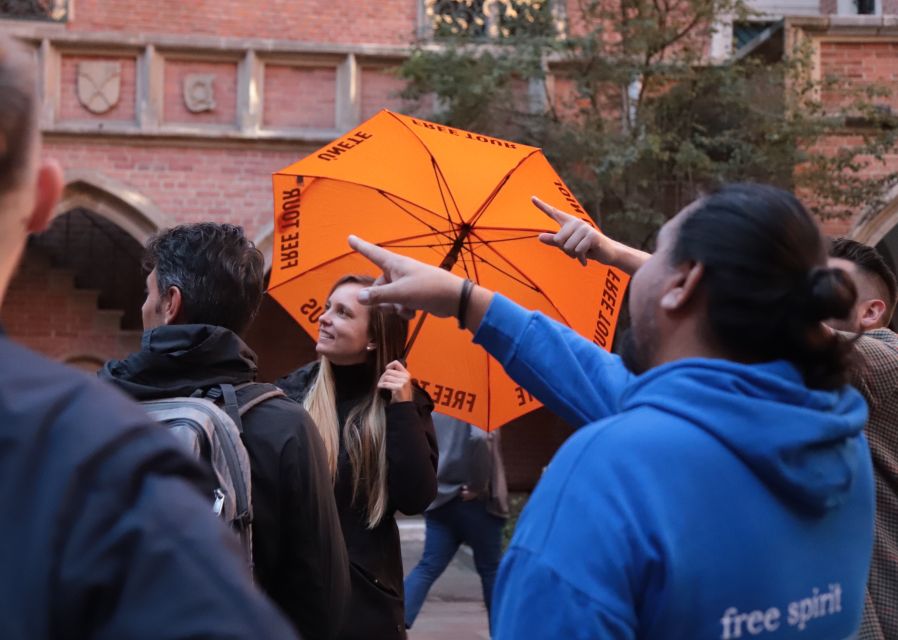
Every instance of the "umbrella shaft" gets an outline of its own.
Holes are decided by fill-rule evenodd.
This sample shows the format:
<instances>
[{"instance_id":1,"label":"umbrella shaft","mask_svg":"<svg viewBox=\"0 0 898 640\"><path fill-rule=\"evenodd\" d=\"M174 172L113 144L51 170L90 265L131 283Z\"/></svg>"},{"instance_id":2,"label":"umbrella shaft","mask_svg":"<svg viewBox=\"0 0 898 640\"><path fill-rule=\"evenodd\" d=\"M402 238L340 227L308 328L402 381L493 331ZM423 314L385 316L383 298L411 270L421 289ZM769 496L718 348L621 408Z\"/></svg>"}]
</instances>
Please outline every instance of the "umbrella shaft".
<instances>
[{"instance_id":1,"label":"umbrella shaft","mask_svg":"<svg viewBox=\"0 0 898 640\"><path fill-rule=\"evenodd\" d=\"M440 268L450 271L458 261L462 248L467 237L471 233L471 228L467 223L461 226L459 234L453 243L453 244L446 256L440 264Z\"/></svg>"},{"instance_id":2,"label":"umbrella shaft","mask_svg":"<svg viewBox=\"0 0 898 640\"><path fill-rule=\"evenodd\" d=\"M453 243L451 249L441 263L439 267L450 272L458 260L465 240L472 228L467 224L464 224L460 229L460 233ZM422 313L418 320L405 348L403 355L403 360L407 360L408 355L420 332L428 313Z\"/></svg>"}]
</instances>

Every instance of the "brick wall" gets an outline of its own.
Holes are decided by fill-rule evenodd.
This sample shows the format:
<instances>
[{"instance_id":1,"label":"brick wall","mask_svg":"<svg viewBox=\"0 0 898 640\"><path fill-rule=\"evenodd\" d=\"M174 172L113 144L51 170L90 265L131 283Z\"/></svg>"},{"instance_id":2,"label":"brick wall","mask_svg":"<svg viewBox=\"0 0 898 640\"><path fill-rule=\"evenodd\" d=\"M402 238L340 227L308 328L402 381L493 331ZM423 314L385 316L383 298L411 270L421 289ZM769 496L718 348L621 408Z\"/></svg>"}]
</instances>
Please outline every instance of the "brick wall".
<instances>
[{"instance_id":1,"label":"brick wall","mask_svg":"<svg viewBox=\"0 0 898 640\"><path fill-rule=\"evenodd\" d=\"M402 110L404 105L399 95L405 86L405 82L397 76L393 68L368 67L362 69L361 94L361 116L363 120L370 118L383 108L394 110Z\"/></svg>"},{"instance_id":2,"label":"brick wall","mask_svg":"<svg viewBox=\"0 0 898 640\"><path fill-rule=\"evenodd\" d=\"M417 25L417 0L382 0L375 2L352 0L257 0L250 2L242 0L219 0L215 2L185 2L181 0L156 0L152 2L129 0L75 0L74 4L74 19L66 25L69 31L111 31L261 38L334 43L348 43L405 44L411 41Z\"/></svg>"},{"instance_id":3,"label":"brick wall","mask_svg":"<svg viewBox=\"0 0 898 640\"><path fill-rule=\"evenodd\" d=\"M269 64L265 72L263 125L269 127L298 127L331 128L335 127L336 67L311 67L279 65Z\"/></svg>"},{"instance_id":4,"label":"brick wall","mask_svg":"<svg viewBox=\"0 0 898 640\"><path fill-rule=\"evenodd\" d=\"M886 89L892 89L898 76L898 42L871 42L853 43L841 41L823 41L820 45L820 68L823 77L831 76L840 80L842 84L842 90L837 88L824 93L822 97L825 104L832 106L844 104L846 97L859 90L873 85ZM898 109L898 92L893 91L893 95L873 98L875 103Z\"/></svg>"},{"instance_id":5,"label":"brick wall","mask_svg":"<svg viewBox=\"0 0 898 640\"><path fill-rule=\"evenodd\" d=\"M309 151L305 149L288 150L246 149L159 145L140 145L133 142L90 142L60 138L47 140L45 144L46 154L57 158L67 170L90 168L131 187L150 200L168 216L167 224L206 220L243 224L252 239L272 220L271 173L291 163Z\"/></svg>"}]
</instances>

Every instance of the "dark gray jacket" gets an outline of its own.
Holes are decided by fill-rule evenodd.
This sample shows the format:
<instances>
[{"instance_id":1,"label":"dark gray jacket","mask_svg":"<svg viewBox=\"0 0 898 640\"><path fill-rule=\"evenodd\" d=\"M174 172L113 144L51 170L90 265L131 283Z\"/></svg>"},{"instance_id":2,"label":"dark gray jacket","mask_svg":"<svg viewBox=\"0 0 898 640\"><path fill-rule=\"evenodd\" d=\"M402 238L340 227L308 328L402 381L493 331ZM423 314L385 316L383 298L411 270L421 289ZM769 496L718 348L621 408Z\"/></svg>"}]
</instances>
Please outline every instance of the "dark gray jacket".
<instances>
[{"instance_id":1,"label":"dark gray jacket","mask_svg":"<svg viewBox=\"0 0 898 640\"><path fill-rule=\"evenodd\" d=\"M458 496L464 486L477 493L487 500L487 509L496 516L504 517L508 516L507 490L500 448L499 431L488 433L464 421L434 412L432 416L439 450L438 481L438 494L427 510L431 511L446 504Z\"/></svg>"},{"instance_id":2,"label":"dark gray jacket","mask_svg":"<svg viewBox=\"0 0 898 640\"><path fill-rule=\"evenodd\" d=\"M290 625L252 585L235 538L209 510L210 480L194 461L183 455L175 438L147 420L144 414L121 394L89 376L51 362L6 339L0 331L0 509L5 516L0 532L0 636L6 640L83 639L295 638Z\"/></svg>"}]
</instances>

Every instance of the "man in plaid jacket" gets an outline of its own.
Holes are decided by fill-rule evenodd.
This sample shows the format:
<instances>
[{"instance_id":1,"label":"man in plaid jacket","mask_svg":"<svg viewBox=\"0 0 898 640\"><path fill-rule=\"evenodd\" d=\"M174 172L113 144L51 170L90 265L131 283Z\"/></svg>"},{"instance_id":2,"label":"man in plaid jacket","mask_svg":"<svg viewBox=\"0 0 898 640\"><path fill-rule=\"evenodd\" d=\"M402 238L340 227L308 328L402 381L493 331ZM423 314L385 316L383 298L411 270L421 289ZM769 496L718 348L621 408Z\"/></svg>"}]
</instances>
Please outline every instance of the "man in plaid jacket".
<instances>
[{"instance_id":1,"label":"man in plaid jacket","mask_svg":"<svg viewBox=\"0 0 898 640\"><path fill-rule=\"evenodd\" d=\"M860 357L853 383L864 395L869 405L869 416L866 432L872 454L877 496L873 555L867 589L863 621L858 640L888 640L898 638L898 335L888 328L896 303L898 288L895 276L877 252L873 248L845 238L834 240L830 250L829 266L841 268L849 274L859 293L854 313L848 320L829 322L834 329L861 334L855 345Z\"/></svg>"}]
</instances>

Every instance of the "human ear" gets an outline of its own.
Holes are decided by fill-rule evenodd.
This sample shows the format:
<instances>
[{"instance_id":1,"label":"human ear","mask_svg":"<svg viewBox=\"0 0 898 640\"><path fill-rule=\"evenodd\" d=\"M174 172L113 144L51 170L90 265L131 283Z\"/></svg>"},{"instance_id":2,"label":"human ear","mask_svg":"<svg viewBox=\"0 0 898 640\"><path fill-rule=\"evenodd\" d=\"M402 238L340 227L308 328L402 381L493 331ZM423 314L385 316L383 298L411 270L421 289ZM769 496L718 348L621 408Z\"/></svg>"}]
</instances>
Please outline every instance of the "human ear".
<instances>
[{"instance_id":1,"label":"human ear","mask_svg":"<svg viewBox=\"0 0 898 640\"><path fill-rule=\"evenodd\" d=\"M56 160L42 160L38 168L35 186L35 203L28 219L27 229L29 233L37 233L46 229L52 217L55 208L62 194L64 181L61 167Z\"/></svg>"},{"instance_id":2,"label":"human ear","mask_svg":"<svg viewBox=\"0 0 898 640\"><path fill-rule=\"evenodd\" d=\"M869 330L879 327L886 310L886 305L884 301L879 299L872 299L864 302L860 310L859 317L859 322L862 330Z\"/></svg>"},{"instance_id":3,"label":"human ear","mask_svg":"<svg viewBox=\"0 0 898 640\"><path fill-rule=\"evenodd\" d=\"M660 302L662 309L669 311L674 311L683 307L694 295L703 275L704 268L702 263L687 263L677 268L674 275L667 285L667 289L661 297Z\"/></svg>"},{"instance_id":4,"label":"human ear","mask_svg":"<svg viewBox=\"0 0 898 640\"><path fill-rule=\"evenodd\" d=\"M182 297L180 289L175 286L170 286L163 302L163 321L165 325L175 324L182 310Z\"/></svg>"}]
</instances>

